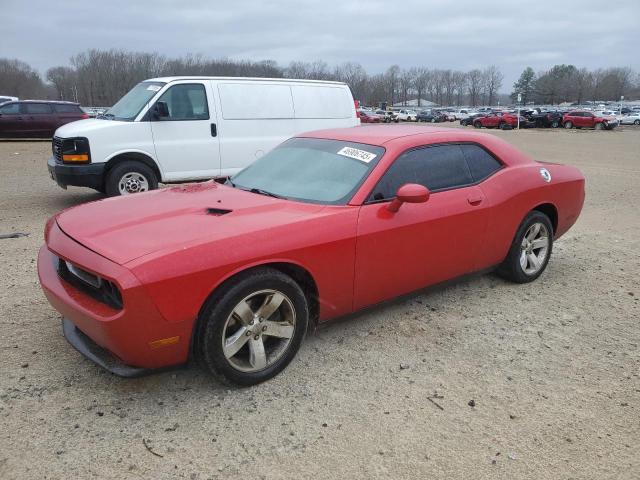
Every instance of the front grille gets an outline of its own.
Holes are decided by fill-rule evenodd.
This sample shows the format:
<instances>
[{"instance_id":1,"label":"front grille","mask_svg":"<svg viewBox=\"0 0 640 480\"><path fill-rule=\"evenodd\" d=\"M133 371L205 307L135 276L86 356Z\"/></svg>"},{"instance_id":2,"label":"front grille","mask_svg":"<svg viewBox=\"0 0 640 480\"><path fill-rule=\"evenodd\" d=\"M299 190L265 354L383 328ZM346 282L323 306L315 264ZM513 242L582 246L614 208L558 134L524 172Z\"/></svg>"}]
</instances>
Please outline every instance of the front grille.
<instances>
[{"instance_id":1,"label":"front grille","mask_svg":"<svg viewBox=\"0 0 640 480\"><path fill-rule=\"evenodd\" d=\"M121 294L117 286L112 282L89 272L71 263L55 257L55 268L61 278L74 287L96 300L107 305L112 308L119 310L123 308L123 303Z\"/></svg>"},{"instance_id":2,"label":"front grille","mask_svg":"<svg viewBox=\"0 0 640 480\"><path fill-rule=\"evenodd\" d=\"M54 137L52 143L52 151L54 156L58 162L62 162L63 143L63 139L62 139L58 137Z\"/></svg>"}]
</instances>

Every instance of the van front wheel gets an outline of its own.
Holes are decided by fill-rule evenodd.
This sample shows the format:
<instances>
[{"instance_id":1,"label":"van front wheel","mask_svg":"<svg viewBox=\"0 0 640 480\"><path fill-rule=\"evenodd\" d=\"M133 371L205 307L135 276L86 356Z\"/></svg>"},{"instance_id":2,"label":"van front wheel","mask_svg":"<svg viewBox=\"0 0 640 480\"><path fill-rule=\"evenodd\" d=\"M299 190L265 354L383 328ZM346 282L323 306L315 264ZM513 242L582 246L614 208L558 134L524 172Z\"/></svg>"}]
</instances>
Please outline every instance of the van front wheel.
<instances>
[{"instance_id":1,"label":"van front wheel","mask_svg":"<svg viewBox=\"0 0 640 480\"><path fill-rule=\"evenodd\" d=\"M158 185L158 180L152 169L143 163L135 161L125 161L120 163L110 170L107 176L106 183L106 192L108 196L114 196L127 195L157 189Z\"/></svg>"}]
</instances>

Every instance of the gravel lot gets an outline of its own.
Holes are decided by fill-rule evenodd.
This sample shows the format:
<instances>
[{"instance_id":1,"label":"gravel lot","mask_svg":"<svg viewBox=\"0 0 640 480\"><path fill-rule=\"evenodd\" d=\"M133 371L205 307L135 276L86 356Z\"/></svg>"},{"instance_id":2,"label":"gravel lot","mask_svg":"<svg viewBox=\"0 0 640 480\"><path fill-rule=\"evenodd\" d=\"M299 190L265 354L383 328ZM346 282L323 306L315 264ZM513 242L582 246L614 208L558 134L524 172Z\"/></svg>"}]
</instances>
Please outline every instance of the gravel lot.
<instances>
[{"instance_id":1,"label":"gravel lot","mask_svg":"<svg viewBox=\"0 0 640 480\"><path fill-rule=\"evenodd\" d=\"M0 450L0 479L70 478L267 478L357 478L640 479L640 214L640 129L627 128L609 132L549 130L493 131L537 159L575 164L587 177L587 198L582 217L570 232L557 243L548 269L536 283L520 286L507 283L490 274L428 291L330 325L307 338L297 358L281 376L250 389L223 389L196 366L127 381L103 372L71 348L62 337L59 315L47 303L38 285L35 262L46 218L63 208L101 198L97 193L80 188L60 189L46 175L49 142L0 142L0 233L25 232L30 236L0 240Z\"/></svg>"}]
</instances>

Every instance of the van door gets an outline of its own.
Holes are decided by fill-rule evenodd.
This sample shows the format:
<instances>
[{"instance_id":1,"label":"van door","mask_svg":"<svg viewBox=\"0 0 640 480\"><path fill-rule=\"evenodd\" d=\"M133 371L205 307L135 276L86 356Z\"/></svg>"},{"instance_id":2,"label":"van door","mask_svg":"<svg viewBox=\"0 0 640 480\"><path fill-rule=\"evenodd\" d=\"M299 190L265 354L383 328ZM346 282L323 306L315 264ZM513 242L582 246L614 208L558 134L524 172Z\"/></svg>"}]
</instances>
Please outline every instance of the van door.
<instances>
[{"instance_id":1,"label":"van door","mask_svg":"<svg viewBox=\"0 0 640 480\"><path fill-rule=\"evenodd\" d=\"M209 82L184 81L172 83L159 97L152 108L150 117L156 156L166 180L171 181L212 178L220 175L220 156L216 113ZM155 106L164 101L168 115L164 116L154 115Z\"/></svg>"}]
</instances>

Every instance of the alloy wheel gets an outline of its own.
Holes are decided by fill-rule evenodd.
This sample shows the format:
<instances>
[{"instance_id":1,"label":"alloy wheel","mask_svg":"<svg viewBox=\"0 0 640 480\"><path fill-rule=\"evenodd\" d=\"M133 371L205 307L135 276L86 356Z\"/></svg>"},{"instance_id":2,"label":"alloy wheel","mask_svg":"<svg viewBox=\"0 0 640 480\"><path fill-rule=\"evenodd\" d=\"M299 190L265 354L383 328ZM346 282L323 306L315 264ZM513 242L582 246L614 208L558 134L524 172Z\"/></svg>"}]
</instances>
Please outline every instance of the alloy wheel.
<instances>
[{"instance_id":1,"label":"alloy wheel","mask_svg":"<svg viewBox=\"0 0 640 480\"><path fill-rule=\"evenodd\" d=\"M520 265L524 273L528 275L535 275L544 265L549 251L550 239L549 233L545 225L537 222L531 225L524 236L521 244Z\"/></svg>"},{"instance_id":2,"label":"alloy wheel","mask_svg":"<svg viewBox=\"0 0 640 480\"><path fill-rule=\"evenodd\" d=\"M243 299L236 305L227 319L223 328L222 343L222 350L225 357L232 367L243 372L255 372L265 369L280 359L286 352L294 335L296 324L296 316L292 301L282 292L275 290L263 290L253 293Z\"/></svg>"}]
</instances>

